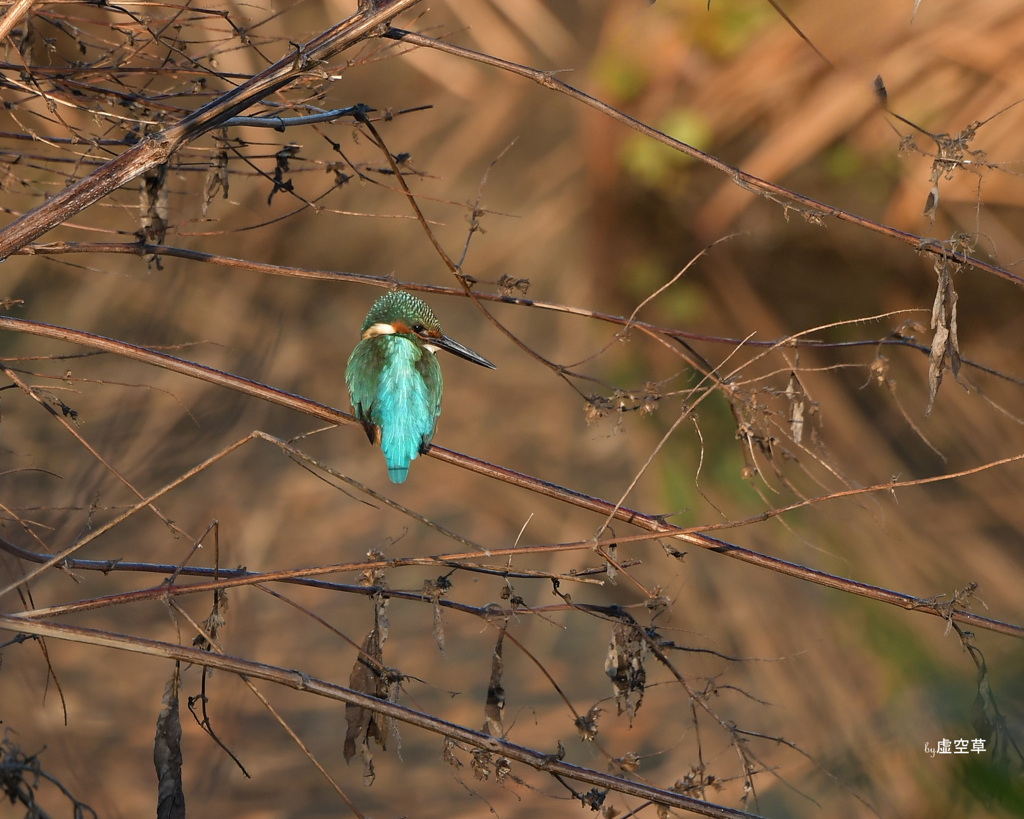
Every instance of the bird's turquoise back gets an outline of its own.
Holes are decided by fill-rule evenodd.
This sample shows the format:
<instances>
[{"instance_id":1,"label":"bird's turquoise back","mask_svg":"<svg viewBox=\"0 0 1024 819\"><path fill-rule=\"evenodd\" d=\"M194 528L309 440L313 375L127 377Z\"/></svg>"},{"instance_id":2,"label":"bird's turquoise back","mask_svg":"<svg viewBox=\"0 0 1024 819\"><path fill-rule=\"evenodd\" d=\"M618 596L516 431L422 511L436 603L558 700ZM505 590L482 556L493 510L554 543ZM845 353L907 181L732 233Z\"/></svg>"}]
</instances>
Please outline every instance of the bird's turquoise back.
<instances>
[{"instance_id":1,"label":"bird's turquoise back","mask_svg":"<svg viewBox=\"0 0 1024 819\"><path fill-rule=\"evenodd\" d=\"M379 428L380 444L387 463L390 478L395 484L404 482L408 474L410 462L428 447L433 437L440 411L443 385L440 365L432 352L412 339L396 334L385 334L362 340L355 348L350 356L346 373L346 379L357 418Z\"/></svg>"}]
</instances>

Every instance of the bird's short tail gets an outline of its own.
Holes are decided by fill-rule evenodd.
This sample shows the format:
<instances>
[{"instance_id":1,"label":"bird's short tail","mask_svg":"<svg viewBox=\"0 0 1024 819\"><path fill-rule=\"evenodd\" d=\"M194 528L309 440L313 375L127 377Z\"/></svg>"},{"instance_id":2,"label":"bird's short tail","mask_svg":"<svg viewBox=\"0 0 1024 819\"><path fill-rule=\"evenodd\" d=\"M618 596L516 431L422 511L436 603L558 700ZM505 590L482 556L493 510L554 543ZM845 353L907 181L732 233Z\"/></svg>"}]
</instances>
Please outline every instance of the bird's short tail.
<instances>
[{"instance_id":1,"label":"bird's short tail","mask_svg":"<svg viewBox=\"0 0 1024 819\"><path fill-rule=\"evenodd\" d=\"M388 471L390 479L393 483L398 484L405 482L409 472L409 463L407 462L404 464L388 464Z\"/></svg>"},{"instance_id":2,"label":"bird's short tail","mask_svg":"<svg viewBox=\"0 0 1024 819\"><path fill-rule=\"evenodd\" d=\"M411 461L417 458L419 451L414 447L408 445L408 441L402 441L388 440L388 436L385 434L382 447L387 464L390 480L396 484L404 483L408 475Z\"/></svg>"}]
</instances>

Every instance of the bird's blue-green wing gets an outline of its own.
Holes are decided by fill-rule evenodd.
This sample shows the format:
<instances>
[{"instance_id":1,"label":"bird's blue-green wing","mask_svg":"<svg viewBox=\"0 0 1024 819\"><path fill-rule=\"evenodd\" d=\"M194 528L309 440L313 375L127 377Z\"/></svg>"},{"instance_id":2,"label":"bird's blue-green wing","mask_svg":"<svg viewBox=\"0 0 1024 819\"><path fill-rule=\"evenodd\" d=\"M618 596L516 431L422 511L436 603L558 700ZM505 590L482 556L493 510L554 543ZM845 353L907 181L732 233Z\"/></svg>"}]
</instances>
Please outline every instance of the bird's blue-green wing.
<instances>
[{"instance_id":1,"label":"bird's blue-green wing","mask_svg":"<svg viewBox=\"0 0 1024 819\"><path fill-rule=\"evenodd\" d=\"M355 416L363 425L371 444L379 444L381 432L379 422L375 420L374 413L380 372L383 368L382 350L372 339L362 341L355 347L348 360L345 378Z\"/></svg>"},{"instance_id":2,"label":"bird's blue-green wing","mask_svg":"<svg viewBox=\"0 0 1024 819\"><path fill-rule=\"evenodd\" d=\"M424 401L432 421L428 430L424 431L420 444L420 452L425 453L429 450L440 413L443 388L443 383L441 367L434 354L426 350L417 364L417 370L422 380L424 391Z\"/></svg>"}]
</instances>

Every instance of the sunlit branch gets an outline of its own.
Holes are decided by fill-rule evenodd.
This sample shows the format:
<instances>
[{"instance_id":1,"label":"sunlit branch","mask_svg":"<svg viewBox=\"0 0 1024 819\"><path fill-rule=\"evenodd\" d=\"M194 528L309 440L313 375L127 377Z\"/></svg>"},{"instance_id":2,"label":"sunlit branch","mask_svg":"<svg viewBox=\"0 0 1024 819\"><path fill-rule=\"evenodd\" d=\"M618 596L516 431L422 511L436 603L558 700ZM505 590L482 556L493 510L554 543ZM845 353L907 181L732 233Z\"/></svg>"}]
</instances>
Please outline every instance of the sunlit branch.
<instances>
[{"instance_id":1,"label":"sunlit branch","mask_svg":"<svg viewBox=\"0 0 1024 819\"><path fill-rule=\"evenodd\" d=\"M804 209L811 213L837 218L911 245L917 251L983 270L1020 286L1024 286L1024 278L1005 269L951 248L937 240L913 234L873 221L760 178L668 135L640 121L556 78L553 72L540 70L461 47L406 30L391 28L384 36L401 42L434 49L455 56L471 60L522 76L584 104L654 140L670 147L726 174L740 187L765 196L790 208Z\"/></svg>"},{"instance_id":2,"label":"sunlit branch","mask_svg":"<svg viewBox=\"0 0 1024 819\"><path fill-rule=\"evenodd\" d=\"M426 455L477 473L647 530L786 575L909 610L917 610L1024 639L1024 627L992 620L967 611L951 608L948 613L921 607L921 601L915 597L779 559L705 535L691 532L667 523L660 517L639 512L516 471L433 445ZM203 365L151 350L76 330L0 316L0 329L52 338L100 349L237 391L335 424L359 424L352 415L291 393Z\"/></svg>"}]
</instances>

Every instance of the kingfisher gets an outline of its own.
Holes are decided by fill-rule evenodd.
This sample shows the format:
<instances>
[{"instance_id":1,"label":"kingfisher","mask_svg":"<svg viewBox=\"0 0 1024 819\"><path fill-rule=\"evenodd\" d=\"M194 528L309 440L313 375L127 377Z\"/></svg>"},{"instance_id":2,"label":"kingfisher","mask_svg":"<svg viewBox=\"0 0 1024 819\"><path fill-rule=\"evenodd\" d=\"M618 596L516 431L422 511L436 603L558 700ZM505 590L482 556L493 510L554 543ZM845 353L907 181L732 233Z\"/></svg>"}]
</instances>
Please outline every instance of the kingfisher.
<instances>
[{"instance_id":1,"label":"kingfisher","mask_svg":"<svg viewBox=\"0 0 1024 819\"><path fill-rule=\"evenodd\" d=\"M405 291L391 291L378 299L371 307L362 327L361 338L349 357L345 378L356 417L363 425L371 444L380 445L387 463L390 480L396 484L406 481L411 461L429 450L440 412L443 384L441 368L435 356L438 349L444 349L464 359L491 369L497 369L490 361L443 334L441 325L430 307L420 299Z\"/></svg>"}]
</instances>

